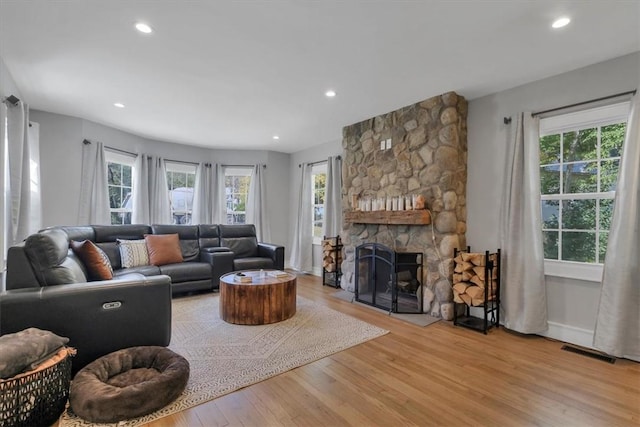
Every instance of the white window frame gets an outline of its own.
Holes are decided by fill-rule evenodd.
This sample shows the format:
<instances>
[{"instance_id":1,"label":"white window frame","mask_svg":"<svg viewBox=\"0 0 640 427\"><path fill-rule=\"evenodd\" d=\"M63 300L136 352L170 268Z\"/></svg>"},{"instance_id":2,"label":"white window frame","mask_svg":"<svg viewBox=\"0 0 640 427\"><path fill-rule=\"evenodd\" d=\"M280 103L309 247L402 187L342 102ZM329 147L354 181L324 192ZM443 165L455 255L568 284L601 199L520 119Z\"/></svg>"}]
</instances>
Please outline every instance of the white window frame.
<instances>
[{"instance_id":1,"label":"white window frame","mask_svg":"<svg viewBox=\"0 0 640 427\"><path fill-rule=\"evenodd\" d=\"M631 103L627 101L604 106L540 119L540 137L572 131L576 131L600 126L604 126L627 121ZM602 282L603 264L544 259L545 275L597 282ZM566 193L555 195L541 195L541 202L545 200L556 200L560 203L564 200L593 199L614 199L615 191L607 192L585 193ZM559 217L559 252L561 249L562 219ZM599 218L596 216L596 245L599 241L598 237ZM596 161L601 161L599 152Z\"/></svg>"},{"instance_id":2,"label":"white window frame","mask_svg":"<svg viewBox=\"0 0 640 427\"><path fill-rule=\"evenodd\" d=\"M133 197L135 182L135 163L136 157L134 156L128 155L107 149L105 149L105 160L108 168L108 163L114 163L132 167L131 168L131 174L132 178L131 183L131 193ZM110 218L112 213L130 213L133 217L133 201L131 201L131 208L110 208ZM123 198L124 201L124 195Z\"/></svg>"},{"instance_id":3,"label":"white window frame","mask_svg":"<svg viewBox=\"0 0 640 427\"><path fill-rule=\"evenodd\" d=\"M177 162L166 160L165 163L165 169L167 174L185 174L185 179L186 183L184 188L188 188L192 189L191 203L193 203L193 191L195 191L195 177L197 170L197 165L195 164L181 162ZM177 215L173 205L171 181L167 175L167 184L170 202L171 213L173 222L177 224L191 224L192 212L192 205L189 207L187 202L186 211L179 210ZM193 175L193 186L188 186L188 179L187 175ZM184 216L179 217L180 213ZM186 221L182 218L187 218Z\"/></svg>"},{"instance_id":4,"label":"white window frame","mask_svg":"<svg viewBox=\"0 0 640 427\"><path fill-rule=\"evenodd\" d=\"M250 180L253 179L253 167L249 166L235 166L231 167L224 167L225 185L225 197L224 202L226 207L225 211L226 215L224 224L229 224L228 220L229 214L234 213L241 213L244 211L235 211L229 210L229 207L227 198L227 194L226 177L250 177ZM233 223L236 224L246 224L246 204L248 201L248 194L251 181L249 181L249 185L247 188L247 192L245 204L245 223Z\"/></svg>"},{"instance_id":5,"label":"white window frame","mask_svg":"<svg viewBox=\"0 0 640 427\"><path fill-rule=\"evenodd\" d=\"M324 236L314 236L315 226L315 210L316 206L315 201L315 176L325 174L325 199L326 197L326 185L327 163L323 162L318 164L312 165L311 174L311 199L312 207L311 214L312 216L311 221L312 229L311 231L313 239L313 244L317 245L321 244ZM325 217L323 217L321 227L323 231L322 232L324 235L325 225ZM324 203L323 208L324 210Z\"/></svg>"}]
</instances>

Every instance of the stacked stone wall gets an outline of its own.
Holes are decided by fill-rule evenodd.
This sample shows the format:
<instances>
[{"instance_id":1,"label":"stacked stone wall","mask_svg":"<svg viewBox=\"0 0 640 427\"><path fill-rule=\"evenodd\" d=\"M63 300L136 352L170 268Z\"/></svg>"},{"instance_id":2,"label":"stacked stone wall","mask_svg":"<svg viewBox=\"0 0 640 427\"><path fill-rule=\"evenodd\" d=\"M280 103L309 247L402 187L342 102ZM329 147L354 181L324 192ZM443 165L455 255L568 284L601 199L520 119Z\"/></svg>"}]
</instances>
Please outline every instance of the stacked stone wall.
<instances>
[{"instance_id":1,"label":"stacked stone wall","mask_svg":"<svg viewBox=\"0 0 640 427\"><path fill-rule=\"evenodd\" d=\"M425 261L421 293L424 312L450 320L453 314L451 281L453 264L453 249L466 247L466 215L467 139L466 119L467 115L467 101L452 91L377 117L345 127L343 131L343 177L342 200L343 211L350 211L354 200L361 198L380 198L422 194L432 215L432 223L428 225L403 225L353 224L345 221L343 225L343 242L345 246L345 257L342 267L342 288L354 291L355 267L355 247L366 242L381 243L399 252L423 252ZM391 138L391 149L381 150L381 142Z\"/></svg>"}]
</instances>

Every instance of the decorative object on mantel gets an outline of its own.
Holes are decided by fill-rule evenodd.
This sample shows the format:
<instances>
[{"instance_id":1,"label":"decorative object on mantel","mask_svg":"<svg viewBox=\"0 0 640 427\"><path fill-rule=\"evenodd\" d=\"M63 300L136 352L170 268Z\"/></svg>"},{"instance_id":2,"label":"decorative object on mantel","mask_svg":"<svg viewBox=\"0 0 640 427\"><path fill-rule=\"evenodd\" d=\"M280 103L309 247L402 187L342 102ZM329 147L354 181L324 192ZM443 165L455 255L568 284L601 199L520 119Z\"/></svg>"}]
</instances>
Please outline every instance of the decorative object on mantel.
<instances>
[{"instance_id":1,"label":"decorative object on mantel","mask_svg":"<svg viewBox=\"0 0 640 427\"><path fill-rule=\"evenodd\" d=\"M431 214L429 210L421 210L399 211L373 211L369 212L357 211L349 211L344 213L344 218L347 223L380 224L409 225L427 225L431 223Z\"/></svg>"},{"instance_id":2,"label":"decorative object on mantel","mask_svg":"<svg viewBox=\"0 0 640 427\"><path fill-rule=\"evenodd\" d=\"M500 284L500 248L494 253L472 253L468 245L465 251L454 250L453 292L454 310L454 325L467 327L485 333L491 328L499 326ZM471 315L471 307L482 310L483 317L475 317ZM464 314L459 316L458 312L464 306Z\"/></svg>"},{"instance_id":3,"label":"decorative object on mantel","mask_svg":"<svg viewBox=\"0 0 640 427\"><path fill-rule=\"evenodd\" d=\"M392 197L391 196L376 198L368 198L358 199L357 196L353 196L352 201L352 209L355 211L363 211L367 212L374 211L409 211L419 209L425 209L425 200L424 196L417 194Z\"/></svg>"}]
</instances>

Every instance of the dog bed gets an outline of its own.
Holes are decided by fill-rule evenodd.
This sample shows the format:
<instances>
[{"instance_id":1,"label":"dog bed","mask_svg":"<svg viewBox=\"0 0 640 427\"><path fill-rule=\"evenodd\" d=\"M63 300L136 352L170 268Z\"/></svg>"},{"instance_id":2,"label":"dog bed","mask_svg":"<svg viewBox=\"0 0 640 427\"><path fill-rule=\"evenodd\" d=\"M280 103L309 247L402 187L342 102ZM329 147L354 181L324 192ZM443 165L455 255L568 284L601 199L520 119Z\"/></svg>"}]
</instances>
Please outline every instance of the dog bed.
<instances>
[{"instance_id":1,"label":"dog bed","mask_svg":"<svg viewBox=\"0 0 640 427\"><path fill-rule=\"evenodd\" d=\"M185 358L164 347L154 346L141 346L120 350L101 357L80 370L72 381L69 398L71 410L76 414L86 420L97 423L112 423L145 415L160 409L175 400L183 391L189 378L189 363Z\"/></svg>"}]
</instances>

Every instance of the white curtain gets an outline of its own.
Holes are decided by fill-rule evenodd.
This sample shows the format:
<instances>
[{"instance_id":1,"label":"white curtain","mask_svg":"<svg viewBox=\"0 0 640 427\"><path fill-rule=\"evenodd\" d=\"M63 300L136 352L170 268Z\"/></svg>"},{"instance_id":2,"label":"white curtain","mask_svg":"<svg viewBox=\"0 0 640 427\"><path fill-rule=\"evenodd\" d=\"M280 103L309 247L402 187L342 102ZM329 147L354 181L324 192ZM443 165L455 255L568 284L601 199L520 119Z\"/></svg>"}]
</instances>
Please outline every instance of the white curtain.
<instances>
[{"instance_id":1,"label":"white curtain","mask_svg":"<svg viewBox=\"0 0 640 427\"><path fill-rule=\"evenodd\" d=\"M544 273L544 257L542 239L542 227L540 201L539 142L539 119L531 117L531 113L520 113L517 119L515 137L508 146L506 166L505 185L502 201L500 228L500 243L502 256L501 295L502 306L505 316L504 324L508 328L518 332L527 334L544 332L547 328L547 306Z\"/></svg>"},{"instance_id":2,"label":"white curtain","mask_svg":"<svg viewBox=\"0 0 640 427\"><path fill-rule=\"evenodd\" d=\"M150 224L150 198L149 194L150 158L143 154L138 154L135 161L134 167L132 203L132 224Z\"/></svg>"},{"instance_id":3,"label":"white curtain","mask_svg":"<svg viewBox=\"0 0 640 427\"><path fill-rule=\"evenodd\" d=\"M135 169L135 175L133 193L133 204L132 223L161 224L170 224L173 222L171 213L165 163L164 158L139 154L136 160Z\"/></svg>"},{"instance_id":4,"label":"white curtain","mask_svg":"<svg viewBox=\"0 0 640 427\"><path fill-rule=\"evenodd\" d=\"M270 227L268 217L267 208L265 168L263 164L258 164L253 167L252 177L250 182L249 191L247 198L246 213L246 224L255 224L257 239L261 242L271 242Z\"/></svg>"},{"instance_id":5,"label":"white curtain","mask_svg":"<svg viewBox=\"0 0 640 427\"><path fill-rule=\"evenodd\" d=\"M593 344L597 348L613 356L631 358L640 361L640 203L640 94L633 98L621 160L605 261L601 293Z\"/></svg>"},{"instance_id":6,"label":"white curtain","mask_svg":"<svg viewBox=\"0 0 640 427\"><path fill-rule=\"evenodd\" d=\"M301 164L302 171L301 182L298 201L298 205L294 235L290 260L290 266L299 271L312 271L312 208L311 195L312 191L311 182L311 173L312 167L307 164Z\"/></svg>"},{"instance_id":7,"label":"white curtain","mask_svg":"<svg viewBox=\"0 0 640 427\"><path fill-rule=\"evenodd\" d=\"M109 204L107 172L107 168L104 151L104 145L100 142L92 142L84 140L82 150L82 159L80 197L78 216L78 224L83 225L90 224L103 225L107 225L111 223Z\"/></svg>"},{"instance_id":8,"label":"white curtain","mask_svg":"<svg viewBox=\"0 0 640 427\"><path fill-rule=\"evenodd\" d=\"M339 235L342 231L342 164L340 156L330 156L327 161L327 175L324 208L325 217L324 218L324 235L332 237Z\"/></svg>"},{"instance_id":9,"label":"white curtain","mask_svg":"<svg viewBox=\"0 0 640 427\"><path fill-rule=\"evenodd\" d=\"M41 228L41 203L39 163L39 125L35 124L30 127L29 120L29 106L21 101L15 105L11 105L3 112L6 114L7 150L6 164L1 165L4 174L4 167L8 166L6 175L5 194L7 206L6 212L8 229L3 237L8 246L18 243L29 235Z\"/></svg>"},{"instance_id":10,"label":"white curtain","mask_svg":"<svg viewBox=\"0 0 640 427\"><path fill-rule=\"evenodd\" d=\"M217 224L223 221L221 206L224 206L224 187L220 192L219 170L223 168L217 164L200 163L196 173L193 204L192 219L192 224ZM221 184L224 186L224 178Z\"/></svg>"}]
</instances>

